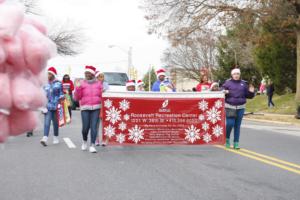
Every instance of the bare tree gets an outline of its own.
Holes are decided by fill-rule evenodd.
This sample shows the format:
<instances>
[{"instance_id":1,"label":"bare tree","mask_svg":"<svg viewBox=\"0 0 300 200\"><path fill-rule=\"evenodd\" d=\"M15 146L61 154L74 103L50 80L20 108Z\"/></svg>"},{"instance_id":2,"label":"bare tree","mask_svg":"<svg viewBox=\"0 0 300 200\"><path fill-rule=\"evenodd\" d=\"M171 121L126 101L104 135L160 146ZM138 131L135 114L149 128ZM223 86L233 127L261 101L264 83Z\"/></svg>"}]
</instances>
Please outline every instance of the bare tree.
<instances>
[{"instance_id":1,"label":"bare tree","mask_svg":"<svg viewBox=\"0 0 300 200\"><path fill-rule=\"evenodd\" d=\"M150 22L149 32L167 36L173 44L177 44L185 40L185 39L193 37L194 34L213 27L215 30L222 31L222 27L231 27L234 23L236 18L241 18L254 24L268 22L269 16L276 17L277 23L274 28L278 32L283 34L292 33L297 35L297 83L296 100L298 103L298 118L300 118L300 30L299 26L300 18L300 0L144 0L144 4L143 7L147 14L146 17ZM250 40L256 36L250 32L245 32L244 38ZM253 37L246 37L250 35Z\"/></svg>"},{"instance_id":2,"label":"bare tree","mask_svg":"<svg viewBox=\"0 0 300 200\"><path fill-rule=\"evenodd\" d=\"M84 41L84 36L82 32L82 28L66 23L58 22L54 22L55 26L52 26L49 30L48 36L57 46L57 50L59 55L66 56L73 56L81 53L81 49ZM36 15L40 15L38 5L38 0L20 0L24 4L26 13Z\"/></svg>"},{"instance_id":3,"label":"bare tree","mask_svg":"<svg viewBox=\"0 0 300 200\"><path fill-rule=\"evenodd\" d=\"M25 8L25 12L30 14L39 15L38 3L37 1L39 0L20 0L20 2L22 2L24 4Z\"/></svg>"},{"instance_id":4,"label":"bare tree","mask_svg":"<svg viewBox=\"0 0 300 200\"><path fill-rule=\"evenodd\" d=\"M73 25L68 28L69 24L65 24L65 26L53 27L48 34L51 40L55 42L57 46L57 50L59 55L66 56L73 56L78 54L81 53L81 48L84 41L83 35L80 28L77 28Z\"/></svg>"},{"instance_id":5,"label":"bare tree","mask_svg":"<svg viewBox=\"0 0 300 200\"><path fill-rule=\"evenodd\" d=\"M163 60L170 68L175 69L181 73L183 77L187 77L193 79L197 81L200 79L200 70L204 68L208 68L210 73L216 66L216 40L210 34L206 34L196 39L184 42L184 44L180 44L176 46L172 46L165 51Z\"/></svg>"}]
</instances>

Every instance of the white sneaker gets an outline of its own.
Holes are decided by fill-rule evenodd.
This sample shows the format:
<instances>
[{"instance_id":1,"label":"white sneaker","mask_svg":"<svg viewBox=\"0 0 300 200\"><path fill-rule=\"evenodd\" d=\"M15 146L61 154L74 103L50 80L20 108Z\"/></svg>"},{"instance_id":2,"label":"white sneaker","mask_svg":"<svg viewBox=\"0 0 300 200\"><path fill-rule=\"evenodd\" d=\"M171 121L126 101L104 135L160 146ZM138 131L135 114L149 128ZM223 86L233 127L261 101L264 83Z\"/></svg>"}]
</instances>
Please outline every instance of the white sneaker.
<instances>
[{"instance_id":1,"label":"white sneaker","mask_svg":"<svg viewBox=\"0 0 300 200\"><path fill-rule=\"evenodd\" d=\"M82 151L86 151L87 149L87 142L85 141L83 141L81 148Z\"/></svg>"},{"instance_id":2,"label":"white sneaker","mask_svg":"<svg viewBox=\"0 0 300 200\"><path fill-rule=\"evenodd\" d=\"M89 152L92 153L97 153L97 151L94 145L93 145L89 147Z\"/></svg>"},{"instance_id":3,"label":"white sneaker","mask_svg":"<svg viewBox=\"0 0 300 200\"><path fill-rule=\"evenodd\" d=\"M47 136L43 136L43 137L40 141L40 142L43 146L47 146L47 142L48 138Z\"/></svg>"},{"instance_id":4,"label":"white sneaker","mask_svg":"<svg viewBox=\"0 0 300 200\"><path fill-rule=\"evenodd\" d=\"M54 136L53 139L53 144L59 144L59 140L57 136Z\"/></svg>"}]
</instances>

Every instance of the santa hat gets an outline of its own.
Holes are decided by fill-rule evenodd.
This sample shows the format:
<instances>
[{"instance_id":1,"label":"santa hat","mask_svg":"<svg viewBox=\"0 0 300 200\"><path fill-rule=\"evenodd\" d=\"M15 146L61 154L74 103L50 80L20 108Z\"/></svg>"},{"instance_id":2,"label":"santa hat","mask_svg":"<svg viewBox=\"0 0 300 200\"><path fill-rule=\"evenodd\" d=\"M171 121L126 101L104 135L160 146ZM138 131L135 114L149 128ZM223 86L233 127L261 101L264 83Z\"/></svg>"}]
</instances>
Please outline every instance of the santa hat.
<instances>
[{"instance_id":1,"label":"santa hat","mask_svg":"<svg viewBox=\"0 0 300 200\"><path fill-rule=\"evenodd\" d=\"M219 88L219 83L215 82L213 82L210 87L210 89L213 89L213 87L218 86Z\"/></svg>"},{"instance_id":2,"label":"santa hat","mask_svg":"<svg viewBox=\"0 0 300 200\"><path fill-rule=\"evenodd\" d=\"M127 80L126 87L132 86L135 86L135 84L134 80L129 80L128 82Z\"/></svg>"},{"instance_id":3,"label":"santa hat","mask_svg":"<svg viewBox=\"0 0 300 200\"><path fill-rule=\"evenodd\" d=\"M48 73L50 73L55 76L57 76L57 72L55 68L54 67L51 67L48 69Z\"/></svg>"},{"instance_id":4,"label":"santa hat","mask_svg":"<svg viewBox=\"0 0 300 200\"><path fill-rule=\"evenodd\" d=\"M241 72L239 68L236 68L231 71L231 75L232 75L236 73L241 74Z\"/></svg>"},{"instance_id":5,"label":"santa hat","mask_svg":"<svg viewBox=\"0 0 300 200\"><path fill-rule=\"evenodd\" d=\"M144 82L142 80L138 80L137 82L137 86L145 85L144 84Z\"/></svg>"},{"instance_id":6,"label":"santa hat","mask_svg":"<svg viewBox=\"0 0 300 200\"><path fill-rule=\"evenodd\" d=\"M166 73L165 69L160 69L156 71L157 77L160 77L161 75L166 76Z\"/></svg>"},{"instance_id":7,"label":"santa hat","mask_svg":"<svg viewBox=\"0 0 300 200\"><path fill-rule=\"evenodd\" d=\"M96 68L92 66L86 66L85 68L85 72L89 72L93 74L94 76L96 72Z\"/></svg>"},{"instance_id":8,"label":"santa hat","mask_svg":"<svg viewBox=\"0 0 300 200\"><path fill-rule=\"evenodd\" d=\"M100 71L96 71L95 73L95 77L97 77L102 73Z\"/></svg>"}]
</instances>

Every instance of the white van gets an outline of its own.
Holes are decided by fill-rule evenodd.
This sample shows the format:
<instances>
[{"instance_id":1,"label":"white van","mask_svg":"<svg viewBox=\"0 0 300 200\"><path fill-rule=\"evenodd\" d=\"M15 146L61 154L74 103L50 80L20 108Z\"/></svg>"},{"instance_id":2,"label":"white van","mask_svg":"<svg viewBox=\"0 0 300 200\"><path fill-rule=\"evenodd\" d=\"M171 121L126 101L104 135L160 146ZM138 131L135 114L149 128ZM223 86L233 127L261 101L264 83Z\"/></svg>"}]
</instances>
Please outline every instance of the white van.
<instances>
[{"instance_id":1,"label":"white van","mask_svg":"<svg viewBox=\"0 0 300 200\"><path fill-rule=\"evenodd\" d=\"M122 72L104 72L105 81L109 84L109 90L107 91L118 91L123 92L121 91L126 91L126 82L129 80L127 74Z\"/></svg>"}]
</instances>

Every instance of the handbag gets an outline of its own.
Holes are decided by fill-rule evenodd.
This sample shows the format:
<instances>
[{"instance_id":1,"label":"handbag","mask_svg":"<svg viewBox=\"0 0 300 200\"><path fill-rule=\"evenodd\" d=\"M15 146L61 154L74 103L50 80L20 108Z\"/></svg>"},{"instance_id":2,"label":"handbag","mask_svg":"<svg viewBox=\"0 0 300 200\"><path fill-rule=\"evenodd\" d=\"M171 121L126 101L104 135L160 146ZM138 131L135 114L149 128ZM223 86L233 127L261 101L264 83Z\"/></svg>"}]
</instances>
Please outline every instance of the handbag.
<instances>
[{"instance_id":1,"label":"handbag","mask_svg":"<svg viewBox=\"0 0 300 200\"><path fill-rule=\"evenodd\" d=\"M229 108L225 108L226 117L231 118L236 118L237 116L237 110L235 109Z\"/></svg>"},{"instance_id":2,"label":"handbag","mask_svg":"<svg viewBox=\"0 0 300 200\"><path fill-rule=\"evenodd\" d=\"M56 115L57 115L57 119L59 127L63 127L62 126L66 125L65 113L64 104L63 102L59 102L57 106Z\"/></svg>"}]
</instances>

